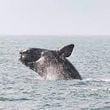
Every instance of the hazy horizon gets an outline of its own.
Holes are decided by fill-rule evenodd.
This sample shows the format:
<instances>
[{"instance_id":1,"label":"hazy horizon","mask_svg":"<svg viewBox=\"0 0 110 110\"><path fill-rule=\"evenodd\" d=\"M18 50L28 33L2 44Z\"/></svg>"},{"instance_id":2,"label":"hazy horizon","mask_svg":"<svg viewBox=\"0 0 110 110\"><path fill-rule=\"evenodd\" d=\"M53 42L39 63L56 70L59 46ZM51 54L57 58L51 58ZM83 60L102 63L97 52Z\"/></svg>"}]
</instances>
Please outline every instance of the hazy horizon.
<instances>
[{"instance_id":1,"label":"hazy horizon","mask_svg":"<svg viewBox=\"0 0 110 110\"><path fill-rule=\"evenodd\" d=\"M23 38L27 38L31 39L29 38L33 39L31 38L35 39L33 38L37 39L35 38L41 39L54 38L59 38L57 39L61 38L62 38L62 39L67 37L70 38L80 38L78 39L84 38L88 39L92 38L93 39L98 39L96 38L101 39L110 39L110 35L0 35L0 38L4 38L2 39L7 38L5 39L10 38L16 38L14 39L18 38L22 39Z\"/></svg>"},{"instance_id":2,"label":"hazy horizon","mask_svg":"<svg viewBox=\"0 0 110 110\"><path fill-rule=\"evenodd\" d=\"M0 36L4 36L8 35L12 36L17 35L31 36L29 35L36 36L110 36L110 5L109 7L110 1L108 0L94 0L90 1L86 0L59 0L14 0L6 0L4 1L0 1L0 16L1 14L0 21Z\"/></svg>"}]
</instances>

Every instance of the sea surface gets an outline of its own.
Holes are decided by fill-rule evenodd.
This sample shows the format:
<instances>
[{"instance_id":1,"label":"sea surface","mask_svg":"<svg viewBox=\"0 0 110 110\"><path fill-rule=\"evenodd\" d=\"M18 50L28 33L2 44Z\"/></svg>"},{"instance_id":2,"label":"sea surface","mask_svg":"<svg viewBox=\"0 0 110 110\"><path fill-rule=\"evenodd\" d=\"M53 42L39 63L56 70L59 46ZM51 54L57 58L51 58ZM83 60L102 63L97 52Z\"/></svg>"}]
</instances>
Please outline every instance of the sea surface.
<instances>
[{"instance_id":1,"label":"sea surface","mask_svg":"<svg viewBox=\"0 0 110 110\"><path fill-rule=\"evenodd\" d=\"M0 110L110 110L110 37L104 38L106 37L94 36L87 37L81 36L72 36L74 37L62 36L58 37L58 36L22 36L4 36L6 37L1 36L0 39ZM53 49L59 49L66 45L71 44L72 42L75 46L72 55L68 58L77 69L81 75L83 79L84 80L63 80L51 81L47 80L47 81L38 79L38 74L26 67L18 61L19 57L19 51L22 49L27 49L31 47Z\"/></svg>"}]
</instances>

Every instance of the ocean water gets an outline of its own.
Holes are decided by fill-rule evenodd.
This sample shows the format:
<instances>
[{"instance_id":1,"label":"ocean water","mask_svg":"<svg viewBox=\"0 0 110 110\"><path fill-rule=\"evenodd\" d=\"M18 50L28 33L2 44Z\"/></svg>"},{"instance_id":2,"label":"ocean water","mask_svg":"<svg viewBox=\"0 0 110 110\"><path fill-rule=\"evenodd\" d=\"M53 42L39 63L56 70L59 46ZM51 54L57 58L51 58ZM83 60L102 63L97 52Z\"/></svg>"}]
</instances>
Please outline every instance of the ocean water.
<instances>
[{"instance_id":1,"label":"ocean water","mask_svg":"<svg viewBox=\"0 0 110 110\"><path fill-rule=\"evenodd\" d=\"M40 37L31 37L21 36L23 37L15 36L9 36L11 37L6 36L4 37L0 37L0 110L110 110L110 38L98 37L62 37L50 37L44 36L43 38L39 36ZM66 45L70 44L73 43L76 45L71 56L68 58L74 65L80 73L83 79L84 80L65 80L51 81L39 80L37 79L38 75L38 74L21 64L18 59L19 59L19 50L22 49L26 49L32 47L36 47L52 49L58 49Z\"/></svg>"}]
</instances>

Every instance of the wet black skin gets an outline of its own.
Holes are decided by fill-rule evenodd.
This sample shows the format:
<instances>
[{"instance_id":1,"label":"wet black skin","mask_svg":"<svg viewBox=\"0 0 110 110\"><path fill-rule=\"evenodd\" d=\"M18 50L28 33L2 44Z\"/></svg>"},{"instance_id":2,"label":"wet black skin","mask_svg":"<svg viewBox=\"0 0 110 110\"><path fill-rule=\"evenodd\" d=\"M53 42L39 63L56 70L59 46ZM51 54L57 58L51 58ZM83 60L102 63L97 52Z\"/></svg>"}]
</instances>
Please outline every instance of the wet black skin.
<instances>
[{"instance_id":1,"label":"wet black skin","mask_svg":"<svg viewBox=\"0 0 110 110\"><path fill-rule=\"evenodd\" d=\"M26 66L38 73L43 79L48 80L52 79L57 80L61 80L61 79L65 80L70 79L82 79L79 73L74 66L70 62L66 57L69 57L71 54L73 50L74 46L74 44L69 44L71 45L68 45L59 50L52 50L36 48L31 48L24 51L20 51L20 61Z\"/></svg>"}]
</instances>

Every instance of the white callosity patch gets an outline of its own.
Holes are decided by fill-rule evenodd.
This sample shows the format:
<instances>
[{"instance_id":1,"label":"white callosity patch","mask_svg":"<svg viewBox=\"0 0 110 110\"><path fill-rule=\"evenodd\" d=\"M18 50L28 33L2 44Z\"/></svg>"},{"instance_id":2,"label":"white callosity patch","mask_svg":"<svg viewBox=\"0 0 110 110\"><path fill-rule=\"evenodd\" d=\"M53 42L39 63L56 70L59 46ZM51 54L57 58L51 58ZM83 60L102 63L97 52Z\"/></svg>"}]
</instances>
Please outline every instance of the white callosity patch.
<instances>
[{"instance_id":1,"label":"white callosity patch","mask_svg":"<svg viewBox=\"0 0 110 110\"><path fill-rule=\"evenodd\" d=\"M22 55L22 58L25 58L25 55Z\"/></svg>"},{"instance_id":2,"label":"white callosity patch","mask_svg":"<svg viewBox=\"0 0 110 110\"><path fill-rule=\"evenodd\" d=\"M38 63L41 65L43 65L45 60L45 59L46 58L42 57L40 59L35 62Z\"/></svg>"},{"instance_id":3,"label":"white callosity patch","mask_svg":"<svg viewBox=\"0 0 110 110\"><path fill-rule=\"evenodd\" d=\"M20 52L22 52L22 53L27 51L29 49L21 49Z\"/></svg>"}]
</instances>

